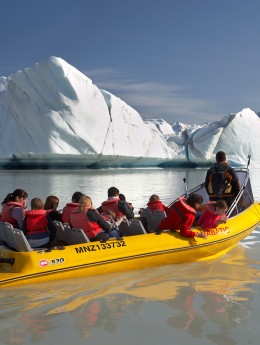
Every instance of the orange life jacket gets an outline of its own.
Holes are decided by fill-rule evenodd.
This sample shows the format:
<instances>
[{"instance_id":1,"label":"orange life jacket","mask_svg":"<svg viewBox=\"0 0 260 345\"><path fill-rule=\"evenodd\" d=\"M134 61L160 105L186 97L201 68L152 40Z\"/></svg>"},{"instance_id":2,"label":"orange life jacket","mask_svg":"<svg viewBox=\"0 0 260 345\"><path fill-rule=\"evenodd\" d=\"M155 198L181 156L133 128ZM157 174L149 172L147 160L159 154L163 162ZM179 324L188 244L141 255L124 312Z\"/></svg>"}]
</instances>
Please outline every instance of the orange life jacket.
<instances>
[{"instance_id":1,"label":"orange life jacket","mask_svg":"<svg viewBox=\"0 0 260 345\"><path fill-rule=\"evenodd\" d=\"M107 213L107 211L111 210L116 216L114 220L118 219L116 218L120 218L125 215L119 210L118 205L119 198L114 198L103 202L102 205L102 209L103 213Z\"/></svg>"},{"instance_id":2,"label":"orange life jacket","mask_svg":"<svg viewBox=\"0 0 260 345\"><path fill-rule=\"evenodd\" d=\"M49 233L48 229L47 224L46 210L31 210L26 212L26 226L27 234L33 234L41 232L45 232Z\"/></svg>"},{"instance_id":3,"label":"orange life jacket","mask_svg":"<svg viewBox=\"0 0 260 345\"><path fill-rule=\"evenodd\" d=\"M81 228L89 239L93 238L99 233L103 230L102 229L96 222L91 222L88 218L87 213L88 209L85 209L87 210L83 212L79 212L78 210L73 211L70 216L70 225L74 228Z\"/></svg>"},{"instance_id":4,"label":"orange life jacket","mask_svg":"<svg viewBox=\"0 0 260 345\"><path fill-rule=\"evenodd\" d=\"M77 203L67 203L65 207L63 208L62 217L62 223L69 223L71 213L75 210L76 210L79 204Z\"/></svg>"},{"instance_id":5,"label":"orange life jacket","mask_svg":"<svg viewBox=\"0 0 260 345\"><path fill-rule=\"evenodd\" d=\"M20 207L25 215L25 211L21 203L13 201L10 201L3 205L2 212L2 220L3 222L7 222L13 225L13 227L17 228L18 227L17 220L12 217L10 212L12 208L16 207Z\"/></svg>"}]
</instances>

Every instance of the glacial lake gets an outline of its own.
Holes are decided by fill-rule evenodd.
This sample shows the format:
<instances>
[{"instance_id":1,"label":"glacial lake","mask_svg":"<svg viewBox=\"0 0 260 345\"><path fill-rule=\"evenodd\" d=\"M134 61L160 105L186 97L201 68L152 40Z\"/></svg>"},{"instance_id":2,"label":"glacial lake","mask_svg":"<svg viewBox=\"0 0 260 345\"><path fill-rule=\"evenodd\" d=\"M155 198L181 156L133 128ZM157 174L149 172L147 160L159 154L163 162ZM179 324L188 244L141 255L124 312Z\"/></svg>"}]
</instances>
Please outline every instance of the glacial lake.
<instances>
[{"instance_id":1,"label":"glacial lake","mask_svg":"<svg viewBox=\"0 0 260 345\"><path fill-rule=\"evenodd\" d=\"M72 280L52 281L41 284L29 285L0 289L0 344L77 345L85 344L94 345L131 345L135 344L150 345L216 345L259 345L260 293L260 227L254 232L223 257L213 261L165 266L93 277L85 277ZM136 211L145 206L151 194L158 194L167 206L179 195L185 192L183 180L185 178L190 189L204 180L206 169L105 169L103 170L90 170L56 171L52 170L36 171L0 171L1 186L0 197L2 201L7 194L17 188L24 188L29 193L28 208L31 198L38 196L44 200L50 194L59 196L61 208L68 202L75 191L81 191L91 197L96 208L106 197L107 189L112 186L116 186L134 206ZM251 168L250 175L255 199L260 201L260 170Z\"/></svg>"}]
</instances>

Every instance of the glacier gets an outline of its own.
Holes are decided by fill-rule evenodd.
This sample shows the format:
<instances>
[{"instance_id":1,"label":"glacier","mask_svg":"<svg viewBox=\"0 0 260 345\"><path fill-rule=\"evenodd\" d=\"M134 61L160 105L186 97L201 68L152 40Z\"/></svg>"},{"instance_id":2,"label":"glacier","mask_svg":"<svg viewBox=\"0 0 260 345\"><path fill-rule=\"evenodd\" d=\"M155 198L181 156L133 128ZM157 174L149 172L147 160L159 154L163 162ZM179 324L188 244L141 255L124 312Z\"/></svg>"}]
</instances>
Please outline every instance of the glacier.
<instances>
[{"instance_id":1,"label":"glacier","mask_svg":"<svg viewBox=\"0 0 260 345\"><path fill-rule=\"evenodd\" d=\"M190 125L179 123L170 124L162 119L154 119L144 120L138 112L121 99L109 92L98 88L91 79L61 58L52 56L46 60L35 64L8 77L0 77L0 126L2 135L0 141L0 167L8 169L17 168L93 168L116 167L147 167L208 166L214 162L216 152L220 150L225 151L230 164L236 166L246 166L248 155L251 155L251 165L260 166L260 149L259 145L260 119L256 113L247 107L237 113L223 116L220 120L199 125Z\"/></svg>"}]
</instances>

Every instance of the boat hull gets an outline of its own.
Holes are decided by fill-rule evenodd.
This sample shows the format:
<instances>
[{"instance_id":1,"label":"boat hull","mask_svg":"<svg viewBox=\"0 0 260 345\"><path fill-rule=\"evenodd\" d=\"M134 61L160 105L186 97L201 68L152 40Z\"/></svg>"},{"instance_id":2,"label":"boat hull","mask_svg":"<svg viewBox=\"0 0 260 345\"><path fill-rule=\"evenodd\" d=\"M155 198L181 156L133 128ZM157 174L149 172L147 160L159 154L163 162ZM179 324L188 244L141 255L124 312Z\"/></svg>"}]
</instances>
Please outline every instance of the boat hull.
<instances>
[{"instance_id":1,"label":"boat hull","mask_svg":"<svg viewBox=\"0 0 260 345\"><path fill-rule=\"evenodd\" d=\"M0 258L14 259L14 265L3 263L0 264L0 286L14 285L39 282L43 281L104 274L114 272L124 271L169 264L176 264L213 259L223 255L230 250L239 242L250 234L260 223L260 207L259 203L255 203L243 212L227 221L227 223L209 231L207 239L197 238L186 238L180 237L179 232L164 231L160 236L153 233L149 234L125 237L121 240L111 239L105 243L95 242L53 248L51 251L43 250L37 250L30 252L16 252L4 247L0 248ZM196 228L196 231L202 231L202 228Z\"/></svg>"}]
</instances>

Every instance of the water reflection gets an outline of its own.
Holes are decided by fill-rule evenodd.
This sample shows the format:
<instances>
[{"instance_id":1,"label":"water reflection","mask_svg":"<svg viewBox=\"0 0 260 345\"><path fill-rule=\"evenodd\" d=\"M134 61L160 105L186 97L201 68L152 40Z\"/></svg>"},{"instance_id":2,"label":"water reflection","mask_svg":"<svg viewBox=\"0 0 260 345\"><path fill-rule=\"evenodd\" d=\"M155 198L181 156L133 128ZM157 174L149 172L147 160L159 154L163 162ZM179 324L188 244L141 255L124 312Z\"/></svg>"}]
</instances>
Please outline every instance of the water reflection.
<instances>
[{"instance_id":1,"label":"water reflection","mask_svg":"<svg viewBox=\"0 0 260 345\"><path fill-rule=\"evenodd\" d=\"M223 259L212 262L196 263L185 265L175 265L143 270L128 273L86 278L34 285L16 288L0 289L1 344L22 344L37 343L44 339L48 334L56 332L55 327L64 321L64 316L69 319L76 334L76 338L83 339L91 337L98 331L107 332L115 335L120 333L120 325L126 321L128 325L128 331L124 328L125 336L130 335L136 321L141 322L148 317L150 308L155 318L149 326L153 327L153 322L162 327L170 327L179 332L190 334L194 338L201 338L206 337L215 344L237 344L231 335L231 331L238 325L248 328L248 318L250 314L253 297L253 286L259 282L258 278L259 262L254 262L254 266L249 265L242 246L238 246ZM163 313L156 315L159 303ZM69 335L69 330L63 328L64 336Z\"/></svg>"}]
</instances>

